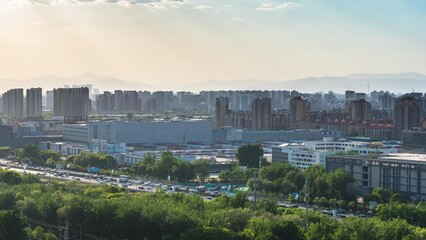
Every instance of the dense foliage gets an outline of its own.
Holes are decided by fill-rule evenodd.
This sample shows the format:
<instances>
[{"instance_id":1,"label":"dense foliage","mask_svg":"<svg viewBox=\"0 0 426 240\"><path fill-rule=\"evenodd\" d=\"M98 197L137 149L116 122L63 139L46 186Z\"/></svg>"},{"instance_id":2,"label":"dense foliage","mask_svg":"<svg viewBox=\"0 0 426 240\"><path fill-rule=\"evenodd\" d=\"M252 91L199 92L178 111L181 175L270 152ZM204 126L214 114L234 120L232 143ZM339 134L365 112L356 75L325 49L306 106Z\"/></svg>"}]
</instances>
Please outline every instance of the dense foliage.
<instances>
[{"instance_id":1,"label":"dense foliage","mask_svg":"<svg viewBox=\"0 0 426 240\"><path fill-rule=\"evenodd\" d=\"M208 160L201 159L192 161L192 162L182 160L174 156L169 152L163 152L161 159L156 160L155 156L149 154L145 156L143 161L139 163L132 165L132 173L139 176L147 176L155 178L164 180L169 178L170 175L170 180L175 180L183 182L187 181L194 180L194 179L204 181L209 175L208 171L210 163Z\"/></svg>"},{"instance_id":2,"label":"dense foliage","mask_svg":"<svg viewBox=\"0 0 426 240\"><path fill-rule=\"evenodd\" d=\"M0 173L0 203L0 239L28 239L30 234L35 239L58 239L60 229L68 222L70 239L77 239L82 236L86 239L100 239L104 237L122 239L249 239L391 239L424 239L426 230L422 228L424 224L425 207L421 205L416 206L400 203L396 205L381 205L378 209L378 218L367 219L351 218L335 221L330 216L311 211L309 215L310 225L306 230L304 222L305 211L301 209L285 208L277 207L276 203L267 199L260 199L257 210L253 210L246 194L240 192L233 196L224 195L212 201L205 201L201 196L195 195L155 193L130 193L121 188L105 185L84 185L74 182L42 184L24 181L24 176L12 173L22 180L12 181L5 176L11 172L3 169ZM410 214L415 219L409 219Z\"/></svg>"},{"instance_id":3,"label":"dense foliage","mask_svg":"<svg viewBox=\"0 0 426 240\"><path fill-rule=\"evenodd\" d=\"M261 145L259 144L247 144L240 147L239 146L236 156L241 166L254 167L258 168L260 160L263 155L263 149ZM265 161L261 162L265 164Z\"/></svg>"}]
</instances>

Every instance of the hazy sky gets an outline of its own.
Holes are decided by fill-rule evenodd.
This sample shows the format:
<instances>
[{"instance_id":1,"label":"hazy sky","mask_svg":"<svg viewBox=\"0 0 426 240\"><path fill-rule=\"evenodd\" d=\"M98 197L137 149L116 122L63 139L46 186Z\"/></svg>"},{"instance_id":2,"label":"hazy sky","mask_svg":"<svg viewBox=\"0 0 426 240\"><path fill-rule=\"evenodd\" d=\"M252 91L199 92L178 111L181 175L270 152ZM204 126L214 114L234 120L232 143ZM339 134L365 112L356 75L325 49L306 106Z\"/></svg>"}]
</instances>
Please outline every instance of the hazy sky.
<instances>
[{"instance_id":1,"label":"hazy sky","mask_svg":"<svg viewBox=\"0 0 426 240\"><path fill-rule=\"evenodd\" d=\"M86 72L117 77L132 81L139 81L158 86L173 86L209 80L264 79L284 80L310 76L341 75L363 72L369 73L426 72L426 0L302 0L298 1L222 0L0 0L0 78L30 78L50 73L65 76L77 75Z\"/></svg>"}]
</instances>

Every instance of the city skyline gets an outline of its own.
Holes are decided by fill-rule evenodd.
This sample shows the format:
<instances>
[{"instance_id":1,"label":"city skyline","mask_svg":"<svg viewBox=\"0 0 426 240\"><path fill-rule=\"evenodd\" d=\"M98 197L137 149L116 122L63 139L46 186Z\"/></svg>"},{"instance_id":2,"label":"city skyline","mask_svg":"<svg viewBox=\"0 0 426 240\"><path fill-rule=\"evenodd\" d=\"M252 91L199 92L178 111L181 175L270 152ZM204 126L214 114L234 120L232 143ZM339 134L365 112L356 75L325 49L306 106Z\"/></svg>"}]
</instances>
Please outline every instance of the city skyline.
<instances>
[{"instance_id":1,"label":"city skyline","mask_svg":"<svg viewBox=\"0 0 426 240\"><path fill-rule=\"evenodd\" d=\"M74 76L88 72L125 80L134 86L145 84L158 89L172 89L212 81L223 82L248 79L262 82L285 81L308 77L335 76L344 76L355 73L395 73L410 72L425 73L426 51L426 31L418 25L425 20L426 3L419 1L361 1L353 2L300 0L296 1L223 1L195 0L191 1L153 0L143 1L131 0L109 1L98 0L90 1L72 0L5 0L0 3L0 22L1 32L0 49L5 57L0 60L0 79L7 84L7 79L26 79L53 74L60 76Z\"/></svg>"}]
</instances>

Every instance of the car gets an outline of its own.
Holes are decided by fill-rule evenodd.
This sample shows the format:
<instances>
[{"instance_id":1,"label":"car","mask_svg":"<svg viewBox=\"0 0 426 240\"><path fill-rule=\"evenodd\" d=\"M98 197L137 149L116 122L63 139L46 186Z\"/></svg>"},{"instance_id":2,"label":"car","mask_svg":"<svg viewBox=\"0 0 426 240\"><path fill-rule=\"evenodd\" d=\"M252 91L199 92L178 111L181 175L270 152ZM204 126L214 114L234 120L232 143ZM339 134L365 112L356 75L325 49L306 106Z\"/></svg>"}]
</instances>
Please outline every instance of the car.
<instances>
[{"instance_id":1,"label":"car","mask_svg":"<svg viewBox=\"0 0 426 240\"><path fill-rule=\"evenodd\" d=\"M145 188L142 186L138 186L138 189L143 190Z\"/></svg>"}]
</instances>

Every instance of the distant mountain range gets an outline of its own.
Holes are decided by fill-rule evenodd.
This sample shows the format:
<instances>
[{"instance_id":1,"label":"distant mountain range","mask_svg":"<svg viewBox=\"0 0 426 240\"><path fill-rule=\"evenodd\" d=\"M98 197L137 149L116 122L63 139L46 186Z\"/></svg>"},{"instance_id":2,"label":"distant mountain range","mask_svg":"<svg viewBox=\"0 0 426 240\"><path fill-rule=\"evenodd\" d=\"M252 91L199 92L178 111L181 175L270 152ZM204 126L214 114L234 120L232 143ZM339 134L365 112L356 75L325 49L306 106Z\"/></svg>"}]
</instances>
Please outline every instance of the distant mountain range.
<instances>
[{"instance_id":1,"label":"distant mountain range","mask_svg":"<svg viewBox=\"0 0 426 240\"><path fill-rule=\"evenodd\" d=\"M382 90L397 93L403 93L415 91L418 92L426 92L426 75L415 73L401 73L399 74L355 74L339 77L328 76L320 77L312 77L293 80L282 81L264 80L255 80L251 79L247 80L221 81L212 80L187 86L187 90L197 91L202 90L275 90L297 90L303 92L324 92L333 91L339 93L343 93L348 89L360 92L364 92L376 90Z\"/></svg>"},{"instance_id":2,"label":"distant mountain range","mask_svg":"<svg viewBox=\"0 0 426 240\"><path fill-rule=\"evenodd\" d=\"M103 76L87 73L71 77L61 77L54 75L47 75L25 80L11 79L0 79L0 91L3 92L12 88L20 88L41 87L44 89L50 89L59 87L77 85L92 84L94 88L111 91L116 89L129 90L175 90L173 91L181 90L197 92L203 90L297 90L303 92L324 92L333 91L337 93L344 93L344 91L349 89L359 92L364 92L376 90L382 90L396 93L417 92L426 92L426 75L409 72L411 73L389 74L355 74L338 77L329 76L319 77L312 77L285 81L253 79L243 80L235 80L227 81L213 80L175 87L171 84L169 89L160 86L156 86L155 83L149 84L141 82L135 82L107 76Z\"/></svg>"},{"instance_id":3,"label":"distant mountain range","mask_svg":"<svg viewBox=\"0 0 426 240\"><path fill-rule=\"evenodd\" d=\"M66 85L70 86L75 85L79 85L92 84L93 88L97 88L103 90L114 90L118 89L125 90L140 90L153 89L153 87L147 84L143 83L126 81L118 78L113 77L96 75L91 73L85 73L77 76L67 77L62 77L54 75L46 75L29 79L24 80L12 79L0 79L0 90L3 92L9 89L14 88L21 88L42 87L44 91L48 89L58 88L63 87Z\"/></svg>"}]
</instances>

